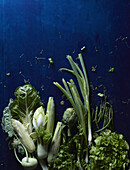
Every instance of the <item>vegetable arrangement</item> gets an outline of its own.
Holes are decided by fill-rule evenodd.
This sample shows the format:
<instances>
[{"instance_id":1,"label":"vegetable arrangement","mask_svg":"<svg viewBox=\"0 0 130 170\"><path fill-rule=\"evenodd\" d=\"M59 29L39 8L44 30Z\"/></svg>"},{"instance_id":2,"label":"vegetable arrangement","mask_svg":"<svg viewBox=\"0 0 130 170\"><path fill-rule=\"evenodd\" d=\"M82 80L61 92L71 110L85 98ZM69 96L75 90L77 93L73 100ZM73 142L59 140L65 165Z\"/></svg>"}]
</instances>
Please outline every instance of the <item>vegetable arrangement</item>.
<instances>
[{"instance_id":1,"label":"vegetable arrangement","mask_svg":"<svg viewBox=\"0 0 130 170\"><path fill-rule=\"evenodd\" d=\"M65 68L60 69L68 72L76 77L78 83L78 87L72 78L68 83L62 78L64 88L57 82L53 82L63 93L71 103L72 107L65 109L61 122L57 122L55 127L55 106L53 97L49 97L46 111L44 106L36 89L29 84L24 85L17 88L14 93L15 99L10 99L8 106L3 110L2 124L2 128L8 135L7 139L9 140L9 148L14 150L14 154L19 163L23 166L24 169L36 169L38 162L43 170L53 169L70 170L116 170L121 169L125 170L128 166L130 161L128 158L129 145L125 140L122 134L117 134L113 129L113 112L112 105L107 100L106 96L102 96L102 100L99 108L98 105L93 113L90 107L90 99L89 101L90 91L89 84L85 66L81 53L78 57L80 61L81 68L73 61L72 57L68 55L67 58L72 68L72 70ZM92 131L93 124L97 129ZM24 158L20 161L19 156Z\"/></svg>"},{"instance_id":2,"label":"vegetable arrangement","mask_svg":"<svg viewBox=\"0 0 130 170\"><path fill-rule=\"evenodd\" d=\"M57 122L56 128L54 130L55 108L53 97L49 97L48 103L47 106L46 115L44 109L43 104L40 99L40 97L36 89L29 84L26 85L22 86L21 86L16 89L14 93L16 98L15 100L11 99L8 105L4 110L3 112L2 123L2 127L4 131L8 134L9 146L10 148L14 150L14 154L19 163L25 168L23 169L34 169L38 166L38 160L40 164L42 168L43 169L48 169L46 163L51 164L57 153L60 146L61 133L62 129L62 122ZM17 152L22 155L24 156L22 160L19 159Z\"/></svg>"}]
</instances>

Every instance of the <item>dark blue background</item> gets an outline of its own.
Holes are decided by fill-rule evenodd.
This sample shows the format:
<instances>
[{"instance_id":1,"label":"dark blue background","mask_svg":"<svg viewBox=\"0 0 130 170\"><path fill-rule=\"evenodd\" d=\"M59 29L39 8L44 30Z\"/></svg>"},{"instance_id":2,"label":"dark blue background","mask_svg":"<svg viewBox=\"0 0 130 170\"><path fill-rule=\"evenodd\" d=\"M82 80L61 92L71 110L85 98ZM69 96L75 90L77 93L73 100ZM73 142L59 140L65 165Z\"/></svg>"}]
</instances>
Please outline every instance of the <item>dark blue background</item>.
<instances>
[{"instance_id":1,"label":"dark blue background","mask_svg":"<svg viewBox=\"0 0 130 170\"><path fill-rule=\"evenodd\" d=\"M118 133L122 133L130 144L130 127L129 123L130 119L130 100L127 105L121 102L123 101L127 102L130 97L130 68L130 62L129 58L130 48L130 2L127 0L99 0L46 0L1 0L0 3L0 119L2 116L2 112L5 106L8 104L9 98L14 97L13 93L16 88L17 87L24 84L24 79L29 81L40 93L41 98L46 104L49 96L54 96L55 99L57 120L60 120L64 110L68 104L66 101L64 106L59 105L62 98L62 93L53 85L53 81L57 81L61 83L61 78L63 77L69 80L70 76L66 73L62 73L58 72L59 68L64 67L69 67L68 61L65 59L67 54L72 55L75 60L83 45L87 48L87 53L83 55L86 64L90 82L93 84L94 88L102 84L103 84L106 91L106 94L113 105L115 112L115 128ZM0 170L18 169L22 169L20 165L16 161L14 157L13 152L8 150L7 143L5 140L6 136L0 128ZM92 92L93 96L93 105L99 104L99 97L96 96L98 92L95 90ZM48 58L50 57L54 60L54 65L48 68L49 64ZM109 73L108 71L110 67L115 67L115 73ZM91 71L91 67L97 65L96 73ZM11 73L10 77L6 77L6 73ZM41 58L38 62L35 57L40 57ZM103 88L99 88L99 92L103 92ZM43 50L43 54L41 56L39 52ZM44 85L44 91L40 88Z\"/></svg>"}]
</instances>

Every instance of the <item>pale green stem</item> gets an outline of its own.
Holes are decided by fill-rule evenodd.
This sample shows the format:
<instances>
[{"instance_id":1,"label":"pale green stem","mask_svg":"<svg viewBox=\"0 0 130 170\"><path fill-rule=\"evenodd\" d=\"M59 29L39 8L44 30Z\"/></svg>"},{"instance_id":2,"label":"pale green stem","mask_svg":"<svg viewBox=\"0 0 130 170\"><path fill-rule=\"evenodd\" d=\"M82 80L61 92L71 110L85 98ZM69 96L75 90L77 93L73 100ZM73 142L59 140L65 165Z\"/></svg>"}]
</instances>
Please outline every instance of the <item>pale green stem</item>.
<instances>
[{"instance_id":1,"label":"pale green stem","mask_svg":"<svg viewBox=\"0 0 130 170\"><path fill-rule=\"evenodd\" d=\"M22 163L18 157L16 152L16 148L14 148L14 153L17 160L21 165Z\"/></svg>"},{"instance_id":2,"label":"pale green stem","mask_svg":"<svg viewBox=\"0 0 130 170\"><path fill-rule=\"evenodd\" d=\"M16 152L16 148L14 148L14 153L16 158L21 165L22 163L18 157L17 153ZM27 159L27 163L28 161L28 154L27 150L24 145L20 142L25 151L26 157ZM17 138L17 139L19 138L15 135Z\"/></svg>"},{"instance_id":3,"label":"pale green stem","mask_svg":"<svg viewBox=\"0 0 130 170\"><path fill-rule=\"evenodd\" d=\"M68 93L59 83L55 82L53 84L57 86L63 93L68 99L74 108L75 108L75 105L71 95L69 94ZM76 109L76 111L77 111L77 110Z\"/></svg>"},{"instance_id":4,"label":"pale green stem","mask_svg":"<svg viewBox=\"0 0 130 170\"><path fill-rule=\"evenodd\" d=\"M85 67L85 66L82 55L80 53L79 56L80 61L83 71L85 78L87 87L88 95L89 97L89 85L88 81L87 74Z\"/></svg>"}]
</instances>

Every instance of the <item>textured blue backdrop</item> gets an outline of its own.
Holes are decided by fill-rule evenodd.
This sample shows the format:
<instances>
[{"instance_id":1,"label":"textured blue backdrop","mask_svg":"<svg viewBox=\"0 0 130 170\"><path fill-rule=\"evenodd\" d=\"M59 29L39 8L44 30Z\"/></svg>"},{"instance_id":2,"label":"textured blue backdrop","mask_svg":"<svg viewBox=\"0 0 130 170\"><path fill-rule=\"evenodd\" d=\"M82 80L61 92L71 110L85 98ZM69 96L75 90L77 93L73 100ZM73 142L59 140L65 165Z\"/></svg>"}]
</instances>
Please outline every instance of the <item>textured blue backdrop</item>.
<instances>
[{"instance_id":1,"label":"textured blue backdrop","mask_svg":"<svg viewBox=\"0 0 130 170\"><path fill-rule=\"evenodd\" d=\"M108 98L113 104L115 112L115 125L117 132L123 133L130 144L130 127L129 123L130 119L130 93L130 62L129 58L130 50L130 4L128 0L116 0L112 1L108 0L61 0L0 0L0 118L1 118L4 107L8 104L9 98L13 97L14 90L19 86L24 84L25 80L30 82L40 93L42 100L46 103L49 96L55 96L56 109L57 115L57 120L60 120L62 114L65 108L68 104L67 101L63 107L59 104L62 99L62 93L53 85L53 81L61 82L61 77L69 78L69 74L58 72L59 68L66 66L69 67L66 57L67 54L71 55L76 59L78 53L81 52L81 48L85 46L87 50L87 54L83 54L87 68L90 82L93 84L94 88L102 84L104 85ZM5 140L6 136L2 131L0 126L0 169L3 170L18 169L22 169L15 159L13 153L8 150ZM93 103L99 103L96 89L93 92ZM54 65L48 68L49 64L48 58L50 57L54 60ZM110 67L115 67L115 73L109 73L108 71ZM91 71L91 67L97 65L96 73ZM35 60L37 56L41 59L39 61ZM5 74L11 73L10 78ZM103 88L100 88L100 92L103 92ZM39 54L42 50L42 55ZM44 91L42 90L44 85Z\"/></svg>"}]
</instances>

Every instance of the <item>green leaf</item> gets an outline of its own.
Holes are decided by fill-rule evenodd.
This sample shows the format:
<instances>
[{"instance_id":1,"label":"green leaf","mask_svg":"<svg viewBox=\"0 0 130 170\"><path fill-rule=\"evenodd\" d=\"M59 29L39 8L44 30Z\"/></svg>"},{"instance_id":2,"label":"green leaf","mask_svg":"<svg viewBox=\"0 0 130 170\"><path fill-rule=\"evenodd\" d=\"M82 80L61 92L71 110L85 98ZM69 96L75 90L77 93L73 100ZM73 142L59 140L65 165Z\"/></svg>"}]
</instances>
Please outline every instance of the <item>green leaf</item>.
<instances>
[{"instance_id":1,"label":"green leaf","mask_svg":"<svg viewBox=\"0 0 130 170\"><path fill-rule=\"evenodd\" d=\"M122 134L118 134L114 132L111 132L111 130L107 129L106 130L101 132L100 135L101 136L96 137L95 141L94 139L95 145L92 146L90 150L90 154L89 159L90 157L90 162L92 170L99 169L117 169L119 170L121 168L127 167L130 161L128 158L128 154L129 146L127 142L125 140Z\"/></svg>"},{"instance_id":2,"label":"green leaf","mask_svg":"<svg viewBox=\"0 0 130 170\"><path fill-rule=\"evenodd\" d=\"M41 105L40 98L39 94L38 93L35 88L30 85L32 84L28 84L21 86L16 89L14 93L14 94L16 98L13 102L10 109L11 109L11 113L13 117L13 118L17 119L21 119L20 120L23 121L22 118L26 117L27 115L31 113L31 111L35 111L35 109Z\"/></svg>"}]
</instances>

